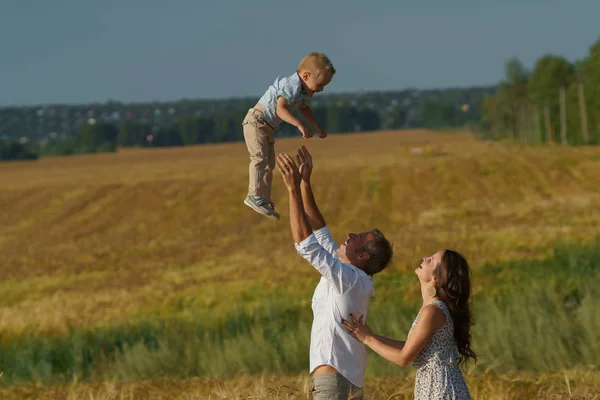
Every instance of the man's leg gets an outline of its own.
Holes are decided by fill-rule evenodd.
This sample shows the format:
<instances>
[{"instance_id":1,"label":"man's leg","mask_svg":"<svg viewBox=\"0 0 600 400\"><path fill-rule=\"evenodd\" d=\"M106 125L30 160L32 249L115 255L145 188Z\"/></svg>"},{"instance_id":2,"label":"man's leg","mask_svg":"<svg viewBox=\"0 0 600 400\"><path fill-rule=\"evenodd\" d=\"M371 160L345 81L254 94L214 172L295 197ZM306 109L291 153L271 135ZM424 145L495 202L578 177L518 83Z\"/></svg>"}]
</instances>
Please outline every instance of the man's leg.
<instances>
[{"instance_id":1,"label":"man's leg","mask_svg":"<svg viewBox=\"0 0 600 400\"><path fill-rule=\"evenodd\" d=\"M270 186L267 186L267 179L270 185L272 178L272 170L268 171L270 162L269 157L270 149L269 141L272 141L272 129L262 119L258 111L251 109L246 116L243 122L243 129L245 141L250 155L249 176L248 195L244 201L244 203L256 211L272 219L279 219L279 214L276 213L270 203ZM270 178L265 177L270 174Z\"/></svg>"},{"instance_id":2,"label":"man's leg","mask_svg":"<svg viewBox=\"0 0 600 400\"><path fill-rule=\"evenodd\" d=\"M313 386L312 389L312 393L314 400L363 400L363 394L362 389L354 385L339 373L335 374L328 374L316 375L312 377Z\"/></svg>"}]
</instances>

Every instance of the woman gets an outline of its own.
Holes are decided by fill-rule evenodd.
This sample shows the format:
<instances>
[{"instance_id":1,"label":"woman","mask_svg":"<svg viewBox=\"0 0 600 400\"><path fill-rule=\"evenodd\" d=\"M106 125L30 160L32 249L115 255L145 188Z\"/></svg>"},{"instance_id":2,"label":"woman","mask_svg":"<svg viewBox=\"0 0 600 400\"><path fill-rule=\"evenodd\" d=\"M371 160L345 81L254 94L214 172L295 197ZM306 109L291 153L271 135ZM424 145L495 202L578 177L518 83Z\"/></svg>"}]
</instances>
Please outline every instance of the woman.
<instances>
[{"instance_id":1,"label":"woman","mask_svg":"<svg viewBox=\"0 0 600 400\"><path fill-rule=\"evenodd\" d=\"M471 289L468 263L458 252L446 250L437 253L430 257L424 257L422 263L415 271L420 281L423 304L408 334L406 342L394 340L374 334L360 318L350 314L351 321L342 320L343 324L354 337L388 360L404 367L412 363L417 369L414 394L415 400L428 399L445 399L462 400L471 398L465 381L459 366L470 358L476 360L476 355L471 349L471 338L470 329L472 322L469 300Z\"/></svg>"}]
</instances>

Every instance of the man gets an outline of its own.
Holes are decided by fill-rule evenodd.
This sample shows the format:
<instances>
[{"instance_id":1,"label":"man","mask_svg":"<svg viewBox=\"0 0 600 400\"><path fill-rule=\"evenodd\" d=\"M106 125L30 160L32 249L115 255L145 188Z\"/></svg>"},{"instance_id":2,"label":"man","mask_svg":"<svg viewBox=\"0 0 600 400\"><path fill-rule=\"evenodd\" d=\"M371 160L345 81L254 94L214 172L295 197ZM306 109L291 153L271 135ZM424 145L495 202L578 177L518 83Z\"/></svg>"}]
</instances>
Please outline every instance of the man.
<instances>
[{"instance_id":1,"label":"man","mask_svg":"<svg viewBox=\"0 0 600 400\"><path fill-rule=\"evenodd\" d=\"M364 345L347 333L341 322L343 318L351 313L362 316L366 320L369 301L374 294L373 275L385 269L391 260L393 251L390 243L378 229L357 234L349 233L345 242L339 247L332 238L328 228L315 202L310 182L312 170L312 157L304 145L297 153L298 166L288 154L280 154L276 161L289 195L290 224L296 251L323 275L315 290L312 301L313 319L310 347L310 371L313 383L313 395L315 399L361 399L366 361L366 349Z\"/></svg>"}]
</instances>

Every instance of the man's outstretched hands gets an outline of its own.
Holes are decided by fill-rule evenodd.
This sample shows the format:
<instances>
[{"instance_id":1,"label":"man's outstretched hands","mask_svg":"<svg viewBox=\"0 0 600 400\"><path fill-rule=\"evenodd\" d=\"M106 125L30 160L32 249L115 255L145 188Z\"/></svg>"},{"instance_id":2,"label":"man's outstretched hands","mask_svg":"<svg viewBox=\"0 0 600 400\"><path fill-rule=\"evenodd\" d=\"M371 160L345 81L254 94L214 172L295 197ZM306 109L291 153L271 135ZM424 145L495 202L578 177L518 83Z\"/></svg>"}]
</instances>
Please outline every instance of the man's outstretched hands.
<instances>
[{"instance_id":1,"label":"man's outstretched hands","mask_svg":"<svg viewBox=\"0 0 600 400\"><path fill-rule=\"evenodd\" d=\"M296 158L299 166L298 168L303 181L310 184L310 179L313 167L312 156L305 146L302 146L298 151Z\"/></svg>"},{"instance_id":2,"label":"man's outstretched hands","mask_svg":"<svg viewBox=\"0 0 600 400\"><path fill-rule=\"evenodd\" d=\"M292 157L285 153L280 153L277 158L276 163L278 169L282 176L284 183L288 190L296 189L299 187L302 177L298 168Z\"/></svg>"}]
</instances>

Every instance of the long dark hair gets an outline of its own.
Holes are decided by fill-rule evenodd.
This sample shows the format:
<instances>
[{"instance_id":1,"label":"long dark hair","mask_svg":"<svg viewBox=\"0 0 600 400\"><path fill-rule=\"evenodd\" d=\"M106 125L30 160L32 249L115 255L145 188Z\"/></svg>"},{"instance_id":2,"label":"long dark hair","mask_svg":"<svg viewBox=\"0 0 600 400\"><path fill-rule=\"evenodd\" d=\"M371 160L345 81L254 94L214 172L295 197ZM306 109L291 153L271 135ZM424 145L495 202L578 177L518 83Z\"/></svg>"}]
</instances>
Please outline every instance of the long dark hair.
<instances>
[{"instance_id":1,"label":"long dark hair","mask_svg":"<svg viewBox=\"0 0 600 400\"><path fill-rule=\"evenodd\" d=\"M477 356L471 348L471 335L470 328L473 324L469 301L471 293L470 274L469 266L465 258L457 252L452 250L445 250L442 257L442 262L436 269L434 273L437 291L439 297L448 307L454 323L454 336L461 358L458 364L467 363L469 358L473 359L476 363Z\"/></svg>"}]
</instances>

